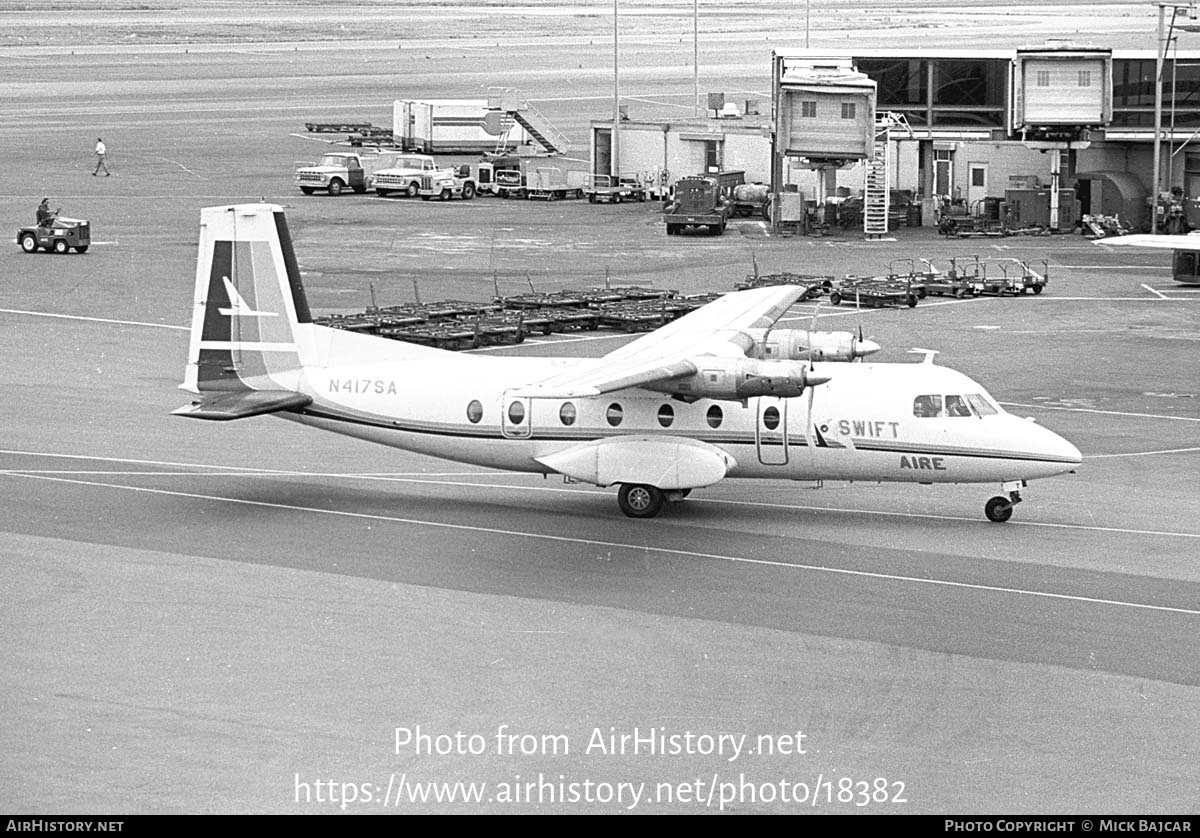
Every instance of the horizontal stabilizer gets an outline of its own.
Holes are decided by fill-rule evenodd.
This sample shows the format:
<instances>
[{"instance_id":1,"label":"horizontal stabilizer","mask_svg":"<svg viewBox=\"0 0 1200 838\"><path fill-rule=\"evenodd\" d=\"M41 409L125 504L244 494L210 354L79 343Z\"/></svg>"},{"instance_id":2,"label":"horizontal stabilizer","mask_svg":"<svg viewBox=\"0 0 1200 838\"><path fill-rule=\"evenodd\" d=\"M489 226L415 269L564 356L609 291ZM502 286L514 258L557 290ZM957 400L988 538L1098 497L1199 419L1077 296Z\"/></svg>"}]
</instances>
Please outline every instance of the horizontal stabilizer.
<instances>
[{"instance_id":1,"label":"horizontal stabilizer","mask_svg":"<svg viewBox=\"0 0 1200 838\"><path fill-rule=\"evenodd\" d=\"M621 483L645 484L664 490L680 490L709 486L721 480L736 463L728 453L708 443L683 437L659 436L634 437L630 436L603 439L579 444L535 459L544 465L575 480L605 486Z\"/></svg>"},{"instance_id":2,"label":"horizontal stabilizer","mask_svg":"<svg viewBox=\"0 0 1200 838\"><path fill-rule=\"evenodd\" d=\"M292 410L305 407L312 403L312 398L303 394L287 391L240 391L238 392L214 393L207 395L200 401L173 411L173 415L216 421L226 421L287 410Z\"/></svg>"}]
</instances>

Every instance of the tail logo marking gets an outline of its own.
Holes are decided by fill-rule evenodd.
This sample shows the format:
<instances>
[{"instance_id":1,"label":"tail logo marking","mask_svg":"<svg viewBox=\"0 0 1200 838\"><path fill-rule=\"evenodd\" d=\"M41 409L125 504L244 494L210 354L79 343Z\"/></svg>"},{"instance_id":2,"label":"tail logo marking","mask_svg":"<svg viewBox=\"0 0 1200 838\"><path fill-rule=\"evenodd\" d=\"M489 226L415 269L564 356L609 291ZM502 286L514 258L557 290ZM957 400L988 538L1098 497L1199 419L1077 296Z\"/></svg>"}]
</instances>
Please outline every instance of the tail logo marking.
<instances>
[{"instance_id":1,"label":"tail logo marking","mask_svg":"<svg viewBox=\"0 0 1200 838\"><path fill-rule=\"evenodd\" d=\"M230 308L218 308L219 313L226 316L255 317L275 317L279 315L275 312L254 310L240 295L228 276L221 276L230 301Z\"/></svg>"}]
</instances>

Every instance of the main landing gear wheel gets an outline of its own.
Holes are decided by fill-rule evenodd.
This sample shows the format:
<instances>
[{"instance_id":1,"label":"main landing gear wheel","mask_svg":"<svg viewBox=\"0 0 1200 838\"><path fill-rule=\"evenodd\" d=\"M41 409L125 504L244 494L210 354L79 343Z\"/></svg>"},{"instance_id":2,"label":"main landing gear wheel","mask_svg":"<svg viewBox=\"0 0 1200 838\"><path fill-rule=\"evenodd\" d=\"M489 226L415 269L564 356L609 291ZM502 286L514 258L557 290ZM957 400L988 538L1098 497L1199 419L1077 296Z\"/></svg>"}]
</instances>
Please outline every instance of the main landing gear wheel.
<instances>
[{"instance_id":1,"label":"main landing gear wheel","mask_svg":"<svg viewBox=\"0 0 1200 838\"><path fill-rule=\"evenodd\" d=\"M641 484L621 484L618 494L618 501L621 511L627 516L634 518L652 518L659 514L665 502L663 493L655 487Z\"/></svg>"},{"instance_id":2,"label":"main landing gear wheel","mask_svg":"<svg viewBox=\"0 0 1200 838\"><path fill-rule=\"evenodd\" d=\"M990 499L985 506L985 515L991 522L1002 523L1007 521L1012 517L1014 504L1010 499L1001 496L997 496Z\"/></svg>"}]
</instances>

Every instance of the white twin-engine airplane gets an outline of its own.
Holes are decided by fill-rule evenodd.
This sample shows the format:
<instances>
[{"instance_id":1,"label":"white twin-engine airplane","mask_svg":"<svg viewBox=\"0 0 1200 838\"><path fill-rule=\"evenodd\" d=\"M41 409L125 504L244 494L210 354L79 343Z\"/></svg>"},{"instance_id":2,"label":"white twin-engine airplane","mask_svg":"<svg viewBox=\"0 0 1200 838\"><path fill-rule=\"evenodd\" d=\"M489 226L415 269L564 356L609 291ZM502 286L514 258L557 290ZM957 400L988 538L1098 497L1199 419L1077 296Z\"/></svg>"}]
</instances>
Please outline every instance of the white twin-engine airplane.
<instances>
[{"instance_id":1,"label":"white twin-engine airplane","mask_svg":"<svg viewBox=\"0 0 1200 838\"><path fill-rule=\"evenodd\" d=\"M1076 446L1032 421L1006 414L981 386L959 372L931 363L867 363L815 365L779 355L800 354L808 348L808 332L771 328L805 290L798 286L776 286L731 293L600 358L487 357L443 351L313 324L283 211L276 205L248 204L203 209L189 358L182 388L200 397L175 414L216 421L271 413L302 424L432 456L510 471L563 475L566 480L619 488L619 507L628 517L651 518L669 502L728 477L931 483L999 482L1005 494L988 500L984 512L991 521L1007 521L1027 480L1071 472L1082 460Z\"/></svg>"}]
</instances>

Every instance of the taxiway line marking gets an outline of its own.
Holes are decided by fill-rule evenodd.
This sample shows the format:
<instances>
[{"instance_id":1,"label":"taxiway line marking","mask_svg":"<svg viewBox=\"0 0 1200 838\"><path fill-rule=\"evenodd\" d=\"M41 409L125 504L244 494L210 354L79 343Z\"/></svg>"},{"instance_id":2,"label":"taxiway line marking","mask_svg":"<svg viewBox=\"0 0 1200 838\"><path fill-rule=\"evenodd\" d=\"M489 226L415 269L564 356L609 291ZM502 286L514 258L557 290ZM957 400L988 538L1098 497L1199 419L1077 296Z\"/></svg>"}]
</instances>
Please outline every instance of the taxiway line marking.
<instances>
[{"instance_id":1,"label":"taxiway line marking","mask_svg":"<svg viewBox=\"0 0 1200 838\"><path fill-rule=\"evenodd\" d=\"M58 474L128 476L230 476L293 477L362 480L543 492L607 494L605 492L582 489L565 489L549 486L527 486L516 484L494 484L470 482L462 478L481 479L491 477L510 477L511 472L435 472L423 473L331 472L313 472L233 466L214 466L203 464L22 451L0 449L0 454L35 456L105 462L171 466L209 470L190 472L138 472L71 470L0 469L0 475L29 476ZM974 521L977 519L960 516L837 507L815 506L708 498L691 501L698 503L715 503L809 512L827 512L946 521ZM1016 521L1008 524L1014 527L1038 527L1132 535L1148 535L1187 538L1200 538L1200 533L1195 533L1046 522ZM437 477L461 478L455 481L429 479Z\"/></svg>"},{"instance_id":2,"label":"taxiway line marking","mask_svg":"<svg viewBox=\"0 0 1200 838\"><path fill-rule=\"evenodd\" d=\"M1200 452L1200 447L1190 447L1188 448L1156 450L1148 451L1105 454L1091 454L1085 458L1089 460L1114 458L1137 457L1164 454L1193 453Z\"/></svg>"},{"instance_id":3,"label":"taxiway line marking","mask_svg":"<svg viewBox=\"0 0 1200 838\"><path fill-rule=\"evenodd\" d=\"M156 489L40 475L10 473L10 475L32 479L209 501L327 515L338 517L422 526L439 529L507 536L557 542L713 560L731 563L824 573L861 578L997 593L1090 604L1105 605L1200 617L1200 610L1075 595L873 572L712 553L708 553L642 544L617 542L433 521L235 498L169 490Z\"/></svg>"},{"instance_id":4,"label":"taxiway line marking","mask_svg":"<svg viewBox=\"0 0 1200 838\"><path fill-rule=\"evenodd\" d=\"M1168 299L1168 297L1160 292L1144 283L1140 287L1162 299Z\"/></svg>"},{"instance_id":5,"label":"taxiway line marking","mask_svg":"<svg viewBox=\"0 0 1200 838\"><path fill-rule=\"evenodd\" d=\"M1162 415L1158 414L1148 414L1073 407L999 402L1004 408L1013 407L1087 413L1118 416L1142 419L1159 419L1181 421L1200 422L1200 418L1192 417Z\"/></svg>"},{"instance_id":6,"label":"taxiway line marking","mask_svg":"<svg viewBox=\"0 0 1200 838\"><path fill-rule=\"evenodd\" d=\"M184 331L190 331L190 326L184 326L112 319L85 316L11 309L0 309L0 313L84 321L122 325L140 326L170 329Z\"/></svg>"}]
</instances>

